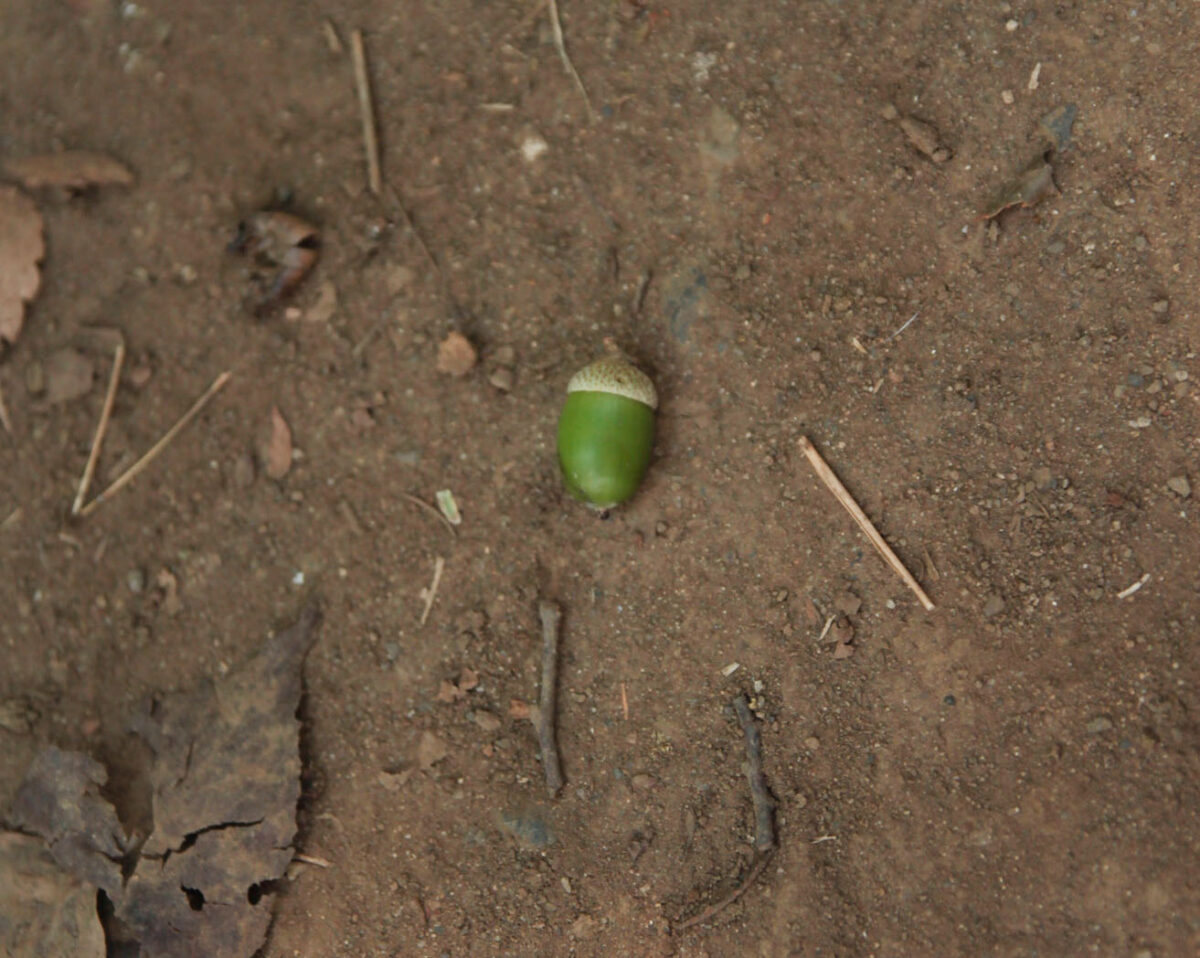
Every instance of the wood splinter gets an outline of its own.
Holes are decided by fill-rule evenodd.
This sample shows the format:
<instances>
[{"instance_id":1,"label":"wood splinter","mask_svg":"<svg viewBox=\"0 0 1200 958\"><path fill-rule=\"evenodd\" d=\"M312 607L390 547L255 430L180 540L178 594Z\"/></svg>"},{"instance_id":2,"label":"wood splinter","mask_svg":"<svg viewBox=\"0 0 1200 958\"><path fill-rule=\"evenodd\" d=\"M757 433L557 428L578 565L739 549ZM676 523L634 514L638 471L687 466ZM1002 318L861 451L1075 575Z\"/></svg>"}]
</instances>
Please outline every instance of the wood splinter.
<instances>
[{"instance_id":1,"label":"wood splinter","mask_svg":"<svg viewBox=\"0 0 1200 958\"><path fill-rule=\"evenodd\" d=\"M800 438L801 447L819 477L853 518L872 544L887 563L913 592L927 611L933 611L935 605L915 578L903 564L811 442L806 435Z\"/></svg>"},{"instance_id":2,"label":"wood splinter","mask_svg":"<svg viewBox=\"0 0 1200 958\"><path fill-rule=\"evenodd\" d=\"M542 658L541 683L539 705L530 712L537 733L548 791L552 797L556 797L564 782L556 735L556 691L558 670L559 641L562 610L555 602L543 601L538 604L542 630Z\"/></svg>"}]
</instances>

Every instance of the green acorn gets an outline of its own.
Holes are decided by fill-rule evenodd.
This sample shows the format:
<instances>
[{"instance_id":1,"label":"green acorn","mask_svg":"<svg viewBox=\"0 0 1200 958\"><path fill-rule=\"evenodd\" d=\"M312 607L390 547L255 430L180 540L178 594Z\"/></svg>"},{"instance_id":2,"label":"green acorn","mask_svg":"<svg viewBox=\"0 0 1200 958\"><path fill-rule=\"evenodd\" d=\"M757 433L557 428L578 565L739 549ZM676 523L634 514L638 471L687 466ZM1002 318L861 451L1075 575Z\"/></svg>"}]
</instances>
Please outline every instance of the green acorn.
<instances>
[{"instance_id":1,"label":"green acorn","mask_svg":"<svg viewBox=\"0 0 1200 958\"><path fill-rule=\"evenodd\" d=\"M613 355L598 360L580 369L567 384L567 398L559 421L557 443L559 460L568 492L592 508L603 512L631 498L637 490L649 465L653 448L655 411L658 404L657 393L651 380L621 355Z\"/></svg>"}]
</instances>

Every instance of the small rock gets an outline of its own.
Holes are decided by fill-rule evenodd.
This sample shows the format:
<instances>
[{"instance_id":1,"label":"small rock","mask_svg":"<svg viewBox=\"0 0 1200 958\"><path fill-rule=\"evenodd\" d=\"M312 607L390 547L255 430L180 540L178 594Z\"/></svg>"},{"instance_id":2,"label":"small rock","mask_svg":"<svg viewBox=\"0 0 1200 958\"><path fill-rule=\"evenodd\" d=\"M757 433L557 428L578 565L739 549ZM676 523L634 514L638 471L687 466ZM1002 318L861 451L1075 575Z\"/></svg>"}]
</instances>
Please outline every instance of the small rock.
<instances>
[{"instance_id":1,"label":"small rock","mask_svg":"<svg viewBox=\"0 0 1200 958\"><path fill-rule=\"evenodd\" d=\"M520 152L527 163L534 163L549 150L549 144L540 134L531 131L526 133L520 142Z\"/></svg>"},{"instance_id":2,"label":"small rock","mask_svg":"<svg viewBox=\"0 0 1200 958\"><path fill-rule=\"evenodd\" d=\"M91 359L74 349L65 348L56 351L47 358L45 365L45 389L47 401L54 404L64 403L85 395L92 390L94 374L94 364Z\"/></svg>"},{"instance_id":3,"label":"small rock","mask_svg":"<svg viewBox=\"0 0 1200 958\"><path fill-rule=\"evenodd\" d=\"M1156 314L1165 314L1169 309L1169 301L1163 297L1153 302L1152 307L1152 311Z\"/></svg>"},{"instance_id":4,"label":"small rock","mask_svg":"<svg viewBox=\"0 0 1200 958\"><path fill-rule=\"evenodd\" d=\"M472 719L482 732L489 734L493 733L499 730L501 726L501 720L493 713L487 710L480 709L474 711L472 715Z\"/></svg>"},{"instance_id":5,"label":"small rock","mask_svg":"<svg viewBox=\"0 0 1200 958\"><path fill-rule=\"evenodd\" d=\"M1089 734L1100 734L1113 728L1113 723L1109 718L1102 716L1098 716L1087 723L1086 729Z\"/></svg>"},{"instance_id":6,"label":"small rock","mask_svg":"<svg viewBox=\"0 0 1200 958\"><path fill-rule=\"evenodd\" d=\"M130 592L136 595L140 594L144 591L146 583L146 573L140 568L134 568L127 573L126 582Z\"/></svg>"},{"instance_id":7,"label":"small rock","mask_svg":"<svg viewBox=\"0 0 1200 958\"><path fill-rule=\"evenodd\" d=\"M584 940L592 938L600 929L600 923L590 915L582 914L574 920L570 927L569 932L570 936L577 939Z\"/></svg>"},{"instance_id":8,"label":"small rock","mask_svg":"<svg viewBox=\"0 0 1200 958\"><path fill-rule=\"evenodd\" d=\"M820 747L820 740L814 736L809 736L802 741L805 748L811 751L817 751Z\"/></svg>"},{"instance_id":9,"label":"small rock","mask_svg":"<svg viewBox=\"0 0 1200 958\"><path fill-rule=\"evenodd\" d=\"M1179 475L1168 479L1166 484L1169 490L1182 498L1189 498L1191 494L1190 483L1185 475Z\"/></svg>"},{"instance_id":10,"label":"small rock","mask_svg":"<svg viewBox=\"0 0 1200 958\"><path fill-rule=\"evenodd\" d=\"M942 163L948 161L953 153L947 148L941 145L938 131L931 125L911 117L902 117L899 122L899 126L912 145L920 152L928 157L936 163Z\"/></svg>"},{"instance_id":11,"label":"small rock","mask_svg":"<svg viewBox=\"0 0 1200 958\"><path fill-rule=\"evenodd\" d=\"M989 596L985 602L982 610L984 617L989 618L999 615L1005 608L1005 602L1002 596L996 593Z\"/></svg>"},{"instance_id":12,"label":"small rock","mask_svg":"<svg viewBox=\"0 0 1200 958\"><path fill-rule=\"evenodd\" d=\"M633 788L640 791L648 791L654 788L657 783L656 778L649 774L644 773L634 774L631 780Z\"/></svg>"},{"instance_id":13,"label":"small rock","mask_svg":"<svg viewBox=\"0 0 1200 958\"><path fill-rule=\"evenodd\" d=\"M430 770L436 764L445 758L448 752L445 742L432 732L424 731L421 737L416 750L417 763L422 770Z\"/></svg>"},{"instance_id":14,"label":"small rock","mask_svg":"<svg viewBox=\"0 0 1200 958\"><path fill-rule=\"evenodd\" d=\"M535 808L529 808L519 811L502 812L499 817L500 827L524 845L538 849L545 848L554 843L555 836L541 811Z\"/></svg>"},{"instance_id":15,"label":"small rock","mask_svg":"<svg viewBox=\"0 0 1200 958\"><path fill-rule=\"evenodd\" d=\"M745 263L741 263L736 268L734 276L735 280L740 281L744 281L750 278L751 274L751 267Z\"/></svg>"},{"instance_id":16,"label":"small rock","mask_svg":"<svg viewBox=\"0 0 1200 958\"><path fill-rule=\"evenodd\" d=\"M861 608L862 602L861 598L848 590L840 595L835 600L835 607L841 612L848 616L852 616L857 614Z\"/></svg>"},{"instance_id":17,"label":"small rock","mask_svg":"<svg viewBox=\"0 0 1200 958\"><path fill-rule=\"evenodd\" d=\"M437 370L458 377L465 376L476 364L478 356L476 349L464 335L456 331L451 331L439 345L438 349L437 364Z\"/></svg>"},{"instance_id":18,"label":"small rock","mask_svg":"<svg viewBox=\"0 0 1200 958\"><path fill-rule=\"evenodd\" d=\"M1032 473L1032 479L1039 490L1047 490L1051 488L1055 485L1053 475L1049 468L1044 466L1035 468Z\"/></svg>"},{"instance_id":19,"label":"small rock","mask_svg":"<svg viewBox=\"0 0 1200 958\"><path fill-rule=\"evenodd\" d=\"M889 103L883 106L880 111L881 116L886 120L890 121L894 121L899 118L899 113L896 107L893 104Z\"/></svg>"},{"instance_id":20,"label":"small rock","mask_svg":"<svg viewBox=\"0 0 1200 958\"><path fill-rule=\"evenodd\" d=\"M505 367L499 367L493 371L489 377L489 382L493 387L502 392L510 392L513 388L515 384L515 377L512 369Z\"/></svg>"}]
</instances>

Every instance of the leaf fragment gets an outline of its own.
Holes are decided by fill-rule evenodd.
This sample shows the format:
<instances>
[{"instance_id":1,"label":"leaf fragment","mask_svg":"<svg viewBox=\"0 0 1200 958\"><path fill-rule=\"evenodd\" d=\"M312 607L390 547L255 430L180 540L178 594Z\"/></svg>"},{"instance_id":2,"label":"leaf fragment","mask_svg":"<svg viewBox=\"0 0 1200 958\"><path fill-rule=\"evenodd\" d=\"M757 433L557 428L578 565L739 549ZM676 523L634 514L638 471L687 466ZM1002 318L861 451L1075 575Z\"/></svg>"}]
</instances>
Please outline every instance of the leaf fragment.
<instances>
[{"instance_id":1,"label":"leaf fragment","mask_svg":"<svg viewBox=\"0 0 1200 958\"><path fill-rule=\"evenodd\" d=\"M0 341L15 342L23 326L25 304L34 298L40 286L40 264L45 252L42 217L33 202L15 187L0 185Z\"/></svg>"},{"instance_id":2,"label":"leaf fragment","mask_svg":"<svg viewBox=\"0 0 1200 958\"><path fill-rule=\"evenodd\" d=\"M98 152L69 150L53 153L38 154L6 160L3 167L5 175L20 182L27 188L57 187L75 190L81 190L91 186L128 185L133 182L133 174L125 165L109 156Z\"/></svg>"}]
</instances>

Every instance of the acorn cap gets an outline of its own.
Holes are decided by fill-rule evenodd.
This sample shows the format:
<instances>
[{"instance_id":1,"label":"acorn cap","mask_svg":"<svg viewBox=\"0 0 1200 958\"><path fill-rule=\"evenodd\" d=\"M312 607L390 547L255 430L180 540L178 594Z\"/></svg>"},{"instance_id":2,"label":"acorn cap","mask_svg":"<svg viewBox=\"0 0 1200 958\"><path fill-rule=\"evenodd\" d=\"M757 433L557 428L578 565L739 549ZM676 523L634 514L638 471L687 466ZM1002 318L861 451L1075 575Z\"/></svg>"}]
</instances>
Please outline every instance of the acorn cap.
<instances>
[{"instance_id":1,"label":"acorn cap","mask_svg":"<svg viewBox=\"0 0 1200 958\"><path fill-rule=\"evenodd\" d=\"M621 357L612 356L599 359L579 370L568 382L567 393L588 391L608 393L625 397L647 405L652 409L657 409L658 401L657 393L653 383L648 376Z\"/></svg>"}]
</instances>

